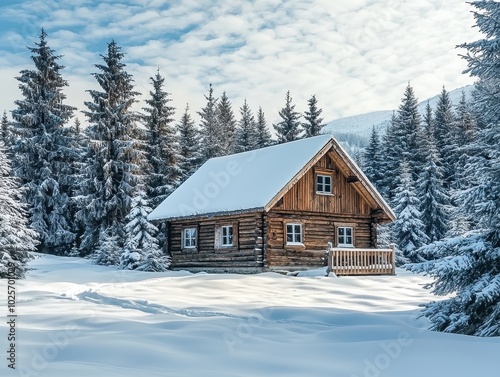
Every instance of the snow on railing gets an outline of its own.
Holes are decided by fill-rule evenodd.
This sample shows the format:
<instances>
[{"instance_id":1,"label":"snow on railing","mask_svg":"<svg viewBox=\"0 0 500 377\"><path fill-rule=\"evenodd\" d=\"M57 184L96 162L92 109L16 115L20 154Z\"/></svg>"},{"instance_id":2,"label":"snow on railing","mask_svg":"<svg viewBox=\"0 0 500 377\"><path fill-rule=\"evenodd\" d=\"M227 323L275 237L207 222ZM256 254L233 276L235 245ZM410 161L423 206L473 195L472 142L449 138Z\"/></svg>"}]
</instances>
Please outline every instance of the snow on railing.
<instances>
[{"instance_id":1,"label":"snow on railing","mask_svg":"<svg viewBox=\"0 0 500 377\"><path fill-rule=\"evenodd\" d=\"M328 269L338 275L395 275L395 245L391 244L391 249L386 249L336 248L329 248L328 253Z\"/></svg>"}]
</instances>

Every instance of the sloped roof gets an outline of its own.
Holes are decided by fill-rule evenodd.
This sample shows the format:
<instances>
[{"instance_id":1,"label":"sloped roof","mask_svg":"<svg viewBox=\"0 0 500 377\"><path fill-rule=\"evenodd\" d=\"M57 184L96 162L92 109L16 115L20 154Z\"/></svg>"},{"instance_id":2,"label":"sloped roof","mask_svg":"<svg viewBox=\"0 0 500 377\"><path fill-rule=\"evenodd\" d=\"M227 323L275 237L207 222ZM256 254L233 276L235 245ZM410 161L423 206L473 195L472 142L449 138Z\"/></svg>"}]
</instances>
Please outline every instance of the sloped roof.
<instances>
[{"instance_id":1,"label":"sloped roof","mask_svg":"<svg viewBox=\"0 0 500 377\"><path fill-rule=\"evenodd\" d=\"M322 157L332 146L341 147L330 135L321 135L314 137L277 145L248 152L241 153L210 159L203 165L148 216L148 220L158 220L184 218L224 213L235 213L253 210L268 210L281 195L307 171L309 167ZM376 197L376 202L381 204L382 208L393 215L391 210L370 183ZM356 165L351 159L350 164Z\"/></svg>"}]
</instances>

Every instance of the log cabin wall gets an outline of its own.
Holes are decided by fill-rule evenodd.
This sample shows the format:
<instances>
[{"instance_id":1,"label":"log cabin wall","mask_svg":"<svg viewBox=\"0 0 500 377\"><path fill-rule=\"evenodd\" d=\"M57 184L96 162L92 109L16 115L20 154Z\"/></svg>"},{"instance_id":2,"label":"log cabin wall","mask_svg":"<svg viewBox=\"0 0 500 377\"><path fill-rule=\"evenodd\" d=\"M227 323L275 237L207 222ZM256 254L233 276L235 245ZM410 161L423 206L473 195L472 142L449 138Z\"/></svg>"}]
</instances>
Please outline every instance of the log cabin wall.
<instances>
[{"instance_id":1,"label":"log cabin wall","mask_svg":"<svg viewBox=\"0 0 500 377\"><path fill-rule=\"evenodd\" d=\"M171 221L168 232L169 248L172 260L171 269L185 269L193 271L209 271L224 272L239 271L250 272L262 270L263 264L263 229L262 212L229 216L220 216L209 218L200 218ZM233 246L221 246L216 244L217 234L217 229L225 225L233 225ZM184 228L197 228L197 243L195 248L183 248L183 232Z\"/></svg>"},{"instance_id":2,"label":"log cabin wall","mask_svg":"<svg viewBox=\"0 0 500 377\"><path fill-rule=\"evenodd\" d=\"M353 243L355 247L362 248L376 247L376 220L371 216L372 208L367 202L355 189L335 163L333 156L329 153L322 157L277 203L268 214L268 236L266 240L266 257L267 267L271 269L281 267L294 268L302 268L319 267L325 265L325 253L328 242L332 242L333 246L337 246L337 226L346 226L353 227L354 231ZM302 224L303 245L287 245L286 238L286 223L298 223ZM317 194L316 189L316 174L332 176L332 183L331 194Z\"/></svg>"},{"instance_id":3,"label":"log cabin wall","mask_svg":"<svg viewBox=\"0 0 500 377\"><path fill-rule=\"evenodd\" d=\"M372 226L370 216L362 216L331 214L303 213L299 214L286 211L273 211L268 214L268 235L266 241L266 257L267 267L272 269L278 267L302 267L306 268L321 267L326 263L326 252L328 242L332 242L333 246L337 246L337 226L349 226L354 228L354 246L358 248L366 248L375 247L372 243ZM287 245L285 229L287 223L298 223L302 225L303 245Z\"/></svg>"}]
</instances>

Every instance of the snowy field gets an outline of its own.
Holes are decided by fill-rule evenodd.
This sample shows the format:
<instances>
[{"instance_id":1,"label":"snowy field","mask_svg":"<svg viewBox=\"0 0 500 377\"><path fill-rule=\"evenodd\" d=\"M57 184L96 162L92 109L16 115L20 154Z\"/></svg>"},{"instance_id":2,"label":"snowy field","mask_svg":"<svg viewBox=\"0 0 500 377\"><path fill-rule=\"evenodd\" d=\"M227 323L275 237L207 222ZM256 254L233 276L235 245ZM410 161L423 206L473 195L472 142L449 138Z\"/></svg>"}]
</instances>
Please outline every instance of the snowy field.
<instances>
[{"instance_id":1,"label":"snowy field","mask_svg":"<svg viewBox=\"0 0 500 377\"><path fill-rule=\"evenodd\" d=\"M161 376L288 376L406 377L439 376L499 376L500 338L479 338L426 331L427 321L416 318L418 305L434 299L422 286L428 279L399 270L397 277L331 277L313 276L295 277L269 273L254 275L233 275L191 274L184 272L149 273L119 270L93 265L87 260L43 255L30 263L32 270L26 280L17 282L17 370L9 370L5 356L0 365L1 376L89 377L128 376L152 377ZM1 326L1 344L6 348L7 328L5 319ZM4 314L7 309L5 292L0 301ZM6 282L2 279L2 291L6 292Z\"/></svg>"}]
</instances>

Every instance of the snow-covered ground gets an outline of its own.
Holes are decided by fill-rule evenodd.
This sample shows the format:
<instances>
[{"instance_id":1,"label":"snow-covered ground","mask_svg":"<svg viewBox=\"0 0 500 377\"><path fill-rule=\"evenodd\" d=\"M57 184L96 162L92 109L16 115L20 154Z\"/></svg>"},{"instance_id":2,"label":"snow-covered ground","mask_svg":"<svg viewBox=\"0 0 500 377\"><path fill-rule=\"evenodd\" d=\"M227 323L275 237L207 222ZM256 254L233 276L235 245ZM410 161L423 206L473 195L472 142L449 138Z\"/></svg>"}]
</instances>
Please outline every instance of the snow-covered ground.
<instances>
[{"instance_id":1,"label":"snow-covered ground","mask_svg":"<svg viewBox=\"0 0 500 377\"><path fill-rule=\"evenodd\" d=\"M370 376L418 377L443 376L499 376L500 338L480 338L426 331L427 321L416 318L419 304L436 299L421 287L428 279L399 270L396 277L361 277L287 276L271 273L252 275L233 275L191 274L183 272L150 273L118 270L92 265L86 259L44 256L31 262L32 270L26 280L17 282L17 371L9 370L5 356L0 363L1 376L87 377L128 376L152 377L161 376L288 376ZM6 348L7 328L5 319L0 326L2 345ZM6 293L1 296L0 304L6 314Z\"/></svg>"}]
</instances>

